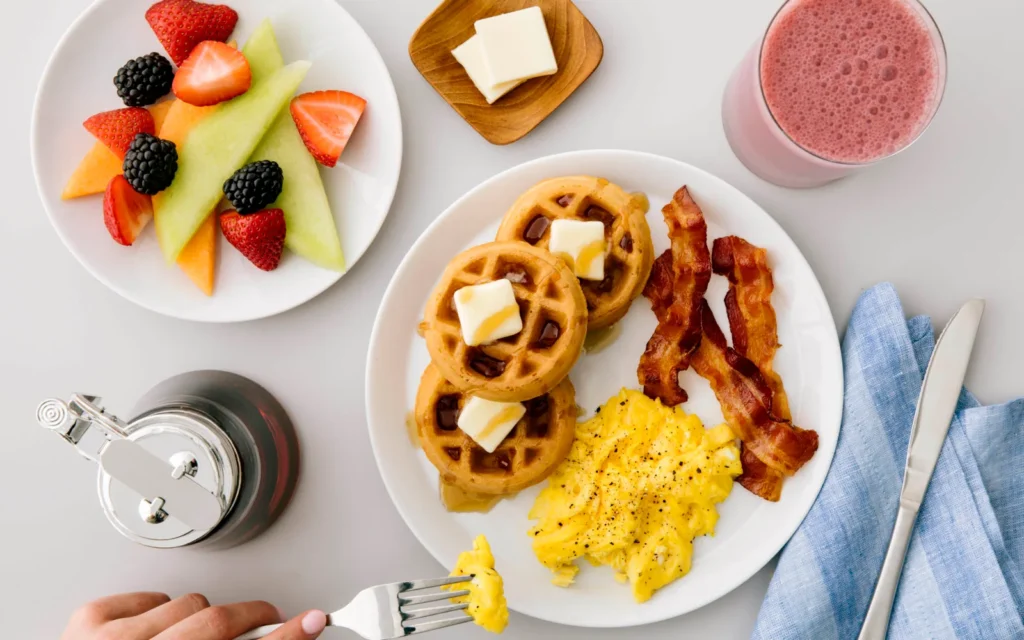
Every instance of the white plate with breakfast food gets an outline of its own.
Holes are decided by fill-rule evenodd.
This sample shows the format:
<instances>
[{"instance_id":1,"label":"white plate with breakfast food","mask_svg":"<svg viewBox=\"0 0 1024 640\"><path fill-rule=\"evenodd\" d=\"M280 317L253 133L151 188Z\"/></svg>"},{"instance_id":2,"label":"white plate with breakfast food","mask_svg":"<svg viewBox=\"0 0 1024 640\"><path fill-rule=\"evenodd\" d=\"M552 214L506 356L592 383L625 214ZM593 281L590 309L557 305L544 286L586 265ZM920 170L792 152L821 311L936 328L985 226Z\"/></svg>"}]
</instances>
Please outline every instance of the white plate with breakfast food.
<instances>
[{"instance_id":1,"label":"white plate with breakfast food","mask_svg":"<svg viewBox=\"0 0 1024 640\"><path fill-rule=\"evenodd\" d=\"M488 538L504 581L509 607L534 617L569 625L616 627L648 623L687 613L720 597L761 569L789 539L813 503L828 470L837 440L842 408L842 365L836 329L822 289L797 247L767 213L730 185L683 162L638 152L594 150L545 157L510 169L473 189L438 217L410 250L387 289L372 335L367 364L367 406L371 441L386 488L409 527L436 559L448 567L479 533Z\"/></svg>"},{"instance_id":2,"label":"white plate with breakfast food","mask_svg":"<svg viewBox=\"0 0 1024 640\"><path fill-rule=\"evenodd\" d=\"M87 270L120 295L155 312L184 319L215 322L240 321L272 315L300 305L330 287L365 253L384 221L397 188L402 154L402 131L398 101L388 70L370 38L347 12L331 0L248 0L243 3L214 4L180 0L141 4L128 0L98 0L75 21L54 51L37 91L32 127L32 158L40 196L59 237Z\"/></svg>"}]
</instances>

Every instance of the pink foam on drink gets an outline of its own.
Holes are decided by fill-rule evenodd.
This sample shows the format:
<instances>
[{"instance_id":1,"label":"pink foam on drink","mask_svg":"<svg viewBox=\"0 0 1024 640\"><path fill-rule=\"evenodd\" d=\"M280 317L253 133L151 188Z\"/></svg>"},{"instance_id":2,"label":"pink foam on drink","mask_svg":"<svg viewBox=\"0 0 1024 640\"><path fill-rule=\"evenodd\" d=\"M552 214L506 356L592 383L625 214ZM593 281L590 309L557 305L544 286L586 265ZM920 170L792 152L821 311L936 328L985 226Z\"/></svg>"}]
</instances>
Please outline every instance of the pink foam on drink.
<instances>
[{"instance_id":1,"label":"pink foam on drink","mask_svg":"<svg viewBox=\"0 0 1024 640\"><path fill-rule=\"evenodd\" d=\"M932 38L922 17L903 0L802 0L789 3L776 19L767 33L761 53L761 85L771 114L792 141L819 156L837 162L864 163L891 154L913 141L929 122L938 98L939 66Z\"/></svg>"}]
</instances>

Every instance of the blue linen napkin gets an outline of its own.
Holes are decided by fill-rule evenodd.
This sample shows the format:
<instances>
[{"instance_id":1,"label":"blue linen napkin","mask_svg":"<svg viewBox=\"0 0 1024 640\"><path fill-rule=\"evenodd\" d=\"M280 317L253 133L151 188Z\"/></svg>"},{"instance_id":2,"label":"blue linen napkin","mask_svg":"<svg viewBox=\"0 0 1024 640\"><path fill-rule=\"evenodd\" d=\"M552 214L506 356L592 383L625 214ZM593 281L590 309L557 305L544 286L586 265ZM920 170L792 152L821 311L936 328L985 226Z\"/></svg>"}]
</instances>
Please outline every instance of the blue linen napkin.
<instances>
[{"instance_id":1,"label":"blue linen napkin","mask_svg":"<svg viewBox=\"0 0 1024 640\"><path fill-rule=\"evenodd\" d=\"M855 639L863 620L894 524L915 405L935 339L930 319L923 316L907 321L893 285L883 283L863 293L854 310L843 343L845 394L842 426L833 463L819 496L799 529L784 549L756 623L753 639ZM996 640L1024 638L1024 440L1024 398L998 406L983 407L969 392L963 391L911 540L889 627L889 639L966 638Z\"/></svg>"}]
</instances>

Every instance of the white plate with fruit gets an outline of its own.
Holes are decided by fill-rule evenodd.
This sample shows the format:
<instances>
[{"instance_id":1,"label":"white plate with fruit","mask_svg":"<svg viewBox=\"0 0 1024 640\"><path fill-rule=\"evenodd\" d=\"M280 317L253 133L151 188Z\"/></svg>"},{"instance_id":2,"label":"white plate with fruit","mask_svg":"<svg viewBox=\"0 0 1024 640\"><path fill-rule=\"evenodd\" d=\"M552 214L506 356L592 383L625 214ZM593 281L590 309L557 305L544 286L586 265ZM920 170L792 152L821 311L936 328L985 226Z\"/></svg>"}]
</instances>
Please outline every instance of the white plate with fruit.
<instances>
[{"instance_id":1,"label":"white plate with fruit","mask_svg":"<svg viewBox=\"0 0 1024 640\"><path fill-rule=\"evenodd\" d=\"M197 321L232 322L271 316L306 302L331 286L363 255L384 222L397 187L402 155L402 128L397 97L388 70L371 40L347 12L331 0L248 0L229 6L182 0L163 0L149 7L127 0L99 0L77 19L59 43L39 84L32 124L32 159L41 199L60 238L91 274L127 299L161 314Z\"/></svg>"}]
</instances>

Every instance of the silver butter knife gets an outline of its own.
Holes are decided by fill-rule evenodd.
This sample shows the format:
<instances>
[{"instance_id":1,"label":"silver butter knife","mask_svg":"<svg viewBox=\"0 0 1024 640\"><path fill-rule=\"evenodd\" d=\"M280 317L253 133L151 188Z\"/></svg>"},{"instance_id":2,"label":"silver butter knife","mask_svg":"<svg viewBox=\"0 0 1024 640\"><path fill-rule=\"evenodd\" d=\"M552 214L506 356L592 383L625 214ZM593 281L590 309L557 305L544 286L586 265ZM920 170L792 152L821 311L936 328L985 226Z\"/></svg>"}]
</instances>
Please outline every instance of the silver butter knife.
<instances>
[{"instance_id":1,"label":"silver butter knife","mask_svg":"<svg viewBox=\"0 0 1024 640\"><path fill-rule=\"evenodd\" d=\"M926 371L912 426L905 472L894 529L881 570L858 640L882 640L886 637L893 602L914 525L945 439L958 401L984 308L984 300L975 299L964 304L948 323L937 341Z\"/></svg>"}]
</instances>

